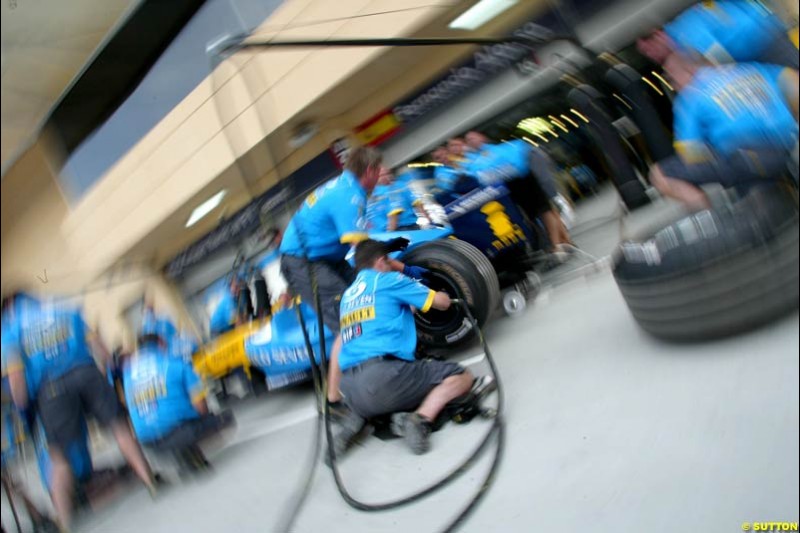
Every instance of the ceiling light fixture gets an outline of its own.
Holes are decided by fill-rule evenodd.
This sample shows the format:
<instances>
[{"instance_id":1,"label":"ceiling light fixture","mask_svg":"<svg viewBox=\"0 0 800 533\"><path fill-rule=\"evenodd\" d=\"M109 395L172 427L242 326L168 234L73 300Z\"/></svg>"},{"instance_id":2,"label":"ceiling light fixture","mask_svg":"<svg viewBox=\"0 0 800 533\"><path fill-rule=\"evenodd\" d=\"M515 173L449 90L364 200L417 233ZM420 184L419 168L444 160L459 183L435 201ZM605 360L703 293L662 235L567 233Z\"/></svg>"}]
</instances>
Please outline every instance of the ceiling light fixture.
<instances>
[{"instance_id":1,"label":"ceiling light fixture","mask_svg":"<svg viewBox=\"0 0 800 533\"><path fill-rule=\"evenodd\" d=\"M501 13L518 3L518 0L480 0L479 2L463 13L451 22L448 27L452 29L470 30L474 30L480 27Z\"/></svg>"},{"instance_id":2,"label":"ceiling light fixture","mask_svg":"<svg viewBox=\"0 0 800 533\"><path fill-rule=\"evenodd\" d=\"M227 192L227 190L223 189L194 209L191 214L185 225L186 229L197 223L201 219L207 215L220 204Z\"/></svg>"}]
</instances>

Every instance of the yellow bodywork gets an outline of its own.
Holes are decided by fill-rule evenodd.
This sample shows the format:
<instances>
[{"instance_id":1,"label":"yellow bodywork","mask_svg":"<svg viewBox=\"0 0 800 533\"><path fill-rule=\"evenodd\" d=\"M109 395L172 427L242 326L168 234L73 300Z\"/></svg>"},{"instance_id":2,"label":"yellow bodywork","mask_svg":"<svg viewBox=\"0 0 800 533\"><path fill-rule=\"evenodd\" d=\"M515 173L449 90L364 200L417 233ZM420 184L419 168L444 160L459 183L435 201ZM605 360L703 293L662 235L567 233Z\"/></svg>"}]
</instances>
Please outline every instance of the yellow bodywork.
<instances>
[{"instance_id":1,"label":"yellow bodywork","mask_svg":"<svg viewBox=\"0 0 800 533\"><path fill-rule=\"evenodd\" d=\"M240 326L219 336L200 348L193 358L194 369L202 379L219 379L242 367L249 378L250 376L250 363L245 351L244 341L271 320L267 319L254 321Z\"/></svg>"}]
</instances>

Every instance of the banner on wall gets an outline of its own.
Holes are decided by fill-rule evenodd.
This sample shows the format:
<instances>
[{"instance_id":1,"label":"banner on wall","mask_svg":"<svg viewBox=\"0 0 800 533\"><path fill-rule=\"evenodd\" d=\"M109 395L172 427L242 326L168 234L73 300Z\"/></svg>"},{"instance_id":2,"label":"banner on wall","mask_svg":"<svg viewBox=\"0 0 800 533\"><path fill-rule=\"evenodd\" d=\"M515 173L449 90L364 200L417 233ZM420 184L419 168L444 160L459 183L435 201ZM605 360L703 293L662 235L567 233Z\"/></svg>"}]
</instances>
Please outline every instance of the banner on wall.
<instances>
[{"instance_id":1,"label":"banner on wall","mask_svg":"<svg viewBox=\"0 0 800 533\"><path fill-rule=\"evenodd\" d=\"M369 119L354 129L355 135L361 145L378 146L400 131L401 127L401 123L398 117L390 110L385 110Z\"/></svg>"}]
</instances>

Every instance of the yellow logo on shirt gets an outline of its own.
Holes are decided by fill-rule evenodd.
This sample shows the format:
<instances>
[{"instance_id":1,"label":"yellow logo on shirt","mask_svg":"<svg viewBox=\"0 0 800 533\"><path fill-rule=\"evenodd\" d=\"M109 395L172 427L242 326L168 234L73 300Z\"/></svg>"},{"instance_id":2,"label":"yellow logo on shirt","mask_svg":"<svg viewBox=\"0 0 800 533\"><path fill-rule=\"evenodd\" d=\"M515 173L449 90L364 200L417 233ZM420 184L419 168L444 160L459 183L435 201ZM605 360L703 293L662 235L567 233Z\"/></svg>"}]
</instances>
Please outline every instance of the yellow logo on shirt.
<instances>
[{"instance_id":1,"label":"yellow logo on shirt","mask_svg":"<svg viewBox=\"0 0 800 533\"><path fill-rule=\"evenodd\" d=\"M343 329L354 324L375 319L375 306L370 306L357 309L342 316L340 320L340 325Z\"/></svg>"}]
</instances>

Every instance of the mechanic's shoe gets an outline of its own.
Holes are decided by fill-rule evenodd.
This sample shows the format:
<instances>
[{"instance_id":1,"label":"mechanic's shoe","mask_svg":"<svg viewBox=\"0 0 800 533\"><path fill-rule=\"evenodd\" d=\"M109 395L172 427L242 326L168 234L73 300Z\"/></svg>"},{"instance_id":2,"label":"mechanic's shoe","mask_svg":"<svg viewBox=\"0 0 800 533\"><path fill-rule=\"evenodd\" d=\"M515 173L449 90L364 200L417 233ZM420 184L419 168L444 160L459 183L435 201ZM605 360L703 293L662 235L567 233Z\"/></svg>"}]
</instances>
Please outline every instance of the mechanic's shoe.
<instances>
[{"instance_id":1,"label":"mechanic's shoe","mask_svg":"<svg viewBox=\"0 0 800 533\"><path fill-rule=\"evenodd\" d=\"M429 438L432 428L432 424L416 413L396 413L392 415L392 429L395 434L403 437L414 454L419 455L425 454L430 448L430 442Z\"/></svg>"},{"instance_id":2,"label":"mechanic's shoe","mask_svg":"<svg viewBox=\"0 0 800 533\"><path fill-rule=\"evenodd\" d=\"M338 422L344 419L349 415L350 411L348 407L341 401L335 402L328 402L328 414L332 421Z\"/></svg>"},{"instance_id":3,"label":"mechanic's shoe","mask_svg":"<svg viewBox=\"0 0 800 533\"><path fill-rule=\"evenodd\" d=\"M366 424L366 420L358 415L350 409L345 408L345 411L336 419L331 418L331 427L333 451L337 460L343 456L361 432ZM330 455L326 450L324 459L327 466L330 466Z\"/></svg>"},{"instance_id":4,"label":"mechanic's shoe","mask_svg":"<svg viewBox=\"0 0 800 533\"><path fill-rule=\"evenodd\" d=\"M497 383L493 376L489 375L479 376L474 381L471 389L468 395L478 401L492 392L497 389Z\"/></svg>"},{"instance_id":5,"label":"mechanic's shoe","mask_svg":"<svg viewBox=\"0 0 800 533\"><path fill-rule=\"evenodd\" d=\"M405 419L411 413L405 412L396 412L391 415L390 420L390 427L391 433L398 437L404 437L405 431Z\"/></svg>"}]
</instances>

